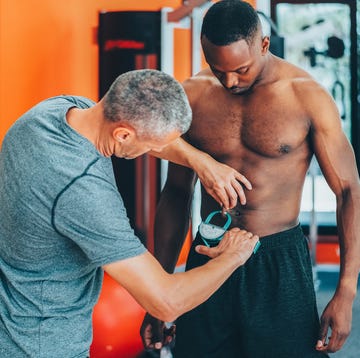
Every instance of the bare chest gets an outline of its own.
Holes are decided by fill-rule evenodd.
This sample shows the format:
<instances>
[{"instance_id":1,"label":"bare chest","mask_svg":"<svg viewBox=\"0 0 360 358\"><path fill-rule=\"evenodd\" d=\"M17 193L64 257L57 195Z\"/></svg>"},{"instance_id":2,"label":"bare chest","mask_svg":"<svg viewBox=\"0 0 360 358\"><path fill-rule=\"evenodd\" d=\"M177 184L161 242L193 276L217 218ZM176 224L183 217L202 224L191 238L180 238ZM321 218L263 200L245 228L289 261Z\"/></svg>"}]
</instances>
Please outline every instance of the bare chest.
<instances>
[{"instance_id":1,"label":"bare chest","mask_svg":"<svg viewBox=\"0 0 360 358\"><path fill-rule=\"evenodd\" d=\"M245 152L265 157L279 157L295 151L306 142L309 130L309 124L301 109L297 104L277 96L263 99L241 98L234 96L231 100L225 99L214 101L196 108L193 114L194 120L189 135L192 142L200 148L212 154L218 158L239 155Z\"/></svg>"}]
</instances>

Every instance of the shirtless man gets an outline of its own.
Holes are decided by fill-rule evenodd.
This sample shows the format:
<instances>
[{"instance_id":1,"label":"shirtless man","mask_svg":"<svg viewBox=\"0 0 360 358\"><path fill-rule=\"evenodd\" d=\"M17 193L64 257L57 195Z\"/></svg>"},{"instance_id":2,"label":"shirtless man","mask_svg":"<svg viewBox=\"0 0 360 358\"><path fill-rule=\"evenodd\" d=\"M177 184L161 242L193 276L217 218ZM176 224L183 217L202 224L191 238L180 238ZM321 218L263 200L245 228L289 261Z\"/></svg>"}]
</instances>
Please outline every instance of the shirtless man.
<instances>
[{"instance_id":1,"label":"shirtless man","mask_svg":"<svg viewBox=\"0 0 360 358\"><path fill-rule=\"evenodd\" d=\"M253 189L247 192L246 202L240 203L230 212L233 225L259 234L262 245L256 254L242 267L206 302L178 319L176 323L176 339L174 353L176 358L299 358L324 357L342 347L351 330L352 306L356 292L360 261L360 191L358 173L352 148L342 130L338 111L331 97L309 74L269 52L269 38L263 36L259 19L255 10L248 3L238 0L223 0L213 5L205 15L201 36L203 50L209 68L183 83L193 111L193 120L185 139L193 145L244 174L251 181ZM336 196L337 206L337 223L341 254L340 277L336 291L319 320L316 306L308 244L299 225L300 204L305 177L313 154L317 158L325 178ZM186 168L170 164L167 179L157 211L155 255L167 271L172 272L189 226L190 209L196 177L192 171ZM166 340L159 340L156 323L147 315L141 328L145 347L158 349ZM203 221L213 210L219 210L218 204L202 189L201 214ZM203 264L207 260L195 252L193 246L189 255L186 270ZM198 234L193 245L203 242Z\"/></svg>"}]
</instances>

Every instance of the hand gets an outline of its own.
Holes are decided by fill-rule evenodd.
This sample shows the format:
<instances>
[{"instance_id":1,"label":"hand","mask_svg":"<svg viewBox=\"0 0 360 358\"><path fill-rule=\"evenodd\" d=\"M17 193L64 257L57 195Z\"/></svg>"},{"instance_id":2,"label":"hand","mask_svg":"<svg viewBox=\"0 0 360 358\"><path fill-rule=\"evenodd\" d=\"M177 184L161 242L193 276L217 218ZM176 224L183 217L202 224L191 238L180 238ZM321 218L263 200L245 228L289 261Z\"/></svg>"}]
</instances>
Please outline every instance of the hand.
<instances>
[{"instance_id":1,"label":"hand","mask_svg":"<svg viewBox=\"0 0 360 358\"><path fill-rule=\"evenodd\" d=\"M316 346L316 350L331 353L335 352L341 349L345 341L350 334L352 318L352 300L347 299L335 294L331 301L327 305L321 317L321 326L319 339ZM329 338L329 329L331 327L331 335Z\"/></svg>"},{"instance_id":2,"label":"hand","mask_svg":"<svg viewBox=\"0 0 360 358\"><path fill-rule=\"evenodd\" d=\"M217 247L208 247L204 245L199 245L195 247L196 251L200 254L206 255L210 257L210 258L214 258L224 254L228 254L235 255L239 261L239 266L244 264L248 260L252 254L254 250L255 246L259 240L259 237L245 230L241 230L240 228L233 228L227 231Z\"/></svg>"},{"instance_id":3,"label":"hand","mask_svg":"<svg viewBox=\"0 0 360 358\"><path fill-rule=\"evenodd\" d=\"M166 328L165 323L147 313L146 314L140 329L140 333L145 350L160 350L164 346L170 344L174 340L175 332L175 325L171 326L170 328Z\"/></svg>"},{"instance_id":4,"label":"hand","mask_svg":"<svg viewBox=\"0 0 360 358\"><path fill-rule=\"evenodd\" d=\"M234 169L225 164L218 162L210 156L207 156L197 163L198 168L194 168L201 182L208 194L212 196L224 209L226 211L236 206L239 197L241 205L246 205L246 198L242 184L249 190L253 188L247 178Z\"/></svg>"}]
</instances>

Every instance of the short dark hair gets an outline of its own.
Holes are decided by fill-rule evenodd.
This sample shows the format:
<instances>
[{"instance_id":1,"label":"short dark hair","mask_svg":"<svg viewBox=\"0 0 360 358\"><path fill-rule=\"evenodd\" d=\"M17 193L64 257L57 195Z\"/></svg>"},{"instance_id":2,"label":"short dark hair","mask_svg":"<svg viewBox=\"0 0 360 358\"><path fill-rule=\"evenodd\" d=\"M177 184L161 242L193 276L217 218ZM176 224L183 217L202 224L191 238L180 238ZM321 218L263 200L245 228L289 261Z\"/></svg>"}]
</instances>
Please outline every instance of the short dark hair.
<instances>
[{"instance_id":1,"label":"short dark hair","mask_svg":"<svg viewBox=\"0 0 360 358\"><path fill-rule=\"evenodd\" d=\"M261 25L260 20L256 11L249 3L239 0L222 0L211 6L204 17L201 32L201 36L205 36L210 42L217 46L225 46L243 39L249 44L251 44L258 30Z\"/></svg>"}]
</instances>

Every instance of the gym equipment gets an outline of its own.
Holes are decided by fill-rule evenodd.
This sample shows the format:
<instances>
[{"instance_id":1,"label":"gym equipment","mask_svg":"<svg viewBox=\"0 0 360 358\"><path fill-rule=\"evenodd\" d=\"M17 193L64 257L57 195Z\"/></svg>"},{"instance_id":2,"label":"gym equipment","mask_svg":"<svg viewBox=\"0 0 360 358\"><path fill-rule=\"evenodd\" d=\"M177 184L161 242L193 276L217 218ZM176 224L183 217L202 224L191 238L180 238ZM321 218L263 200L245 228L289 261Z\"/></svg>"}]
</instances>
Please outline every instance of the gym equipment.
<instances>
[{"instance_id":1,"label":"gym equipment","mask_svg":"<svg viewBox=\"0 0 360 358\"><path fill-rule=\"evenodd\" d=\"M216 246L220 242L230 225L232 220L230 215L227 213L223 214L222 211L212 211L205 220L200 223L199 228L199 233L202 239L206 246L211 247ZM210 222L214 216L219 214L226 217L226 222L222 227L217 225L211 224ZM253 249L253 254L255 254L261 245L260 241L258 241L255 246L254 251Z\"/></svg>"},{"instance_id":2,"label":"gym equipment","mask_svg":"<svg viewBox=\"0 0 360 358\"><path fill-rule=\"evenodd\" d=\"M210 223L211 220L215 215L220 214L221 216L222 212L220 211L214 211L208 215L205 221L201 222L199 226L199 231L200 235L206 246L210 247L212 246L216 246L223 237L225 233L229 227L231 223L231 216L226 212L225 215L227 219L224 225L221 227Z\"/></svg>"}]
</instances>

